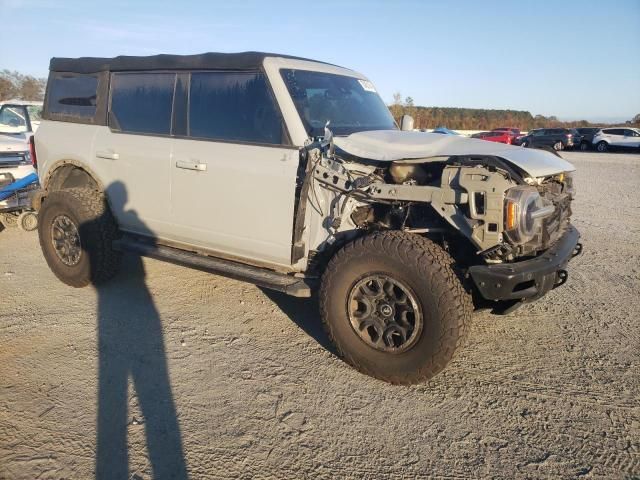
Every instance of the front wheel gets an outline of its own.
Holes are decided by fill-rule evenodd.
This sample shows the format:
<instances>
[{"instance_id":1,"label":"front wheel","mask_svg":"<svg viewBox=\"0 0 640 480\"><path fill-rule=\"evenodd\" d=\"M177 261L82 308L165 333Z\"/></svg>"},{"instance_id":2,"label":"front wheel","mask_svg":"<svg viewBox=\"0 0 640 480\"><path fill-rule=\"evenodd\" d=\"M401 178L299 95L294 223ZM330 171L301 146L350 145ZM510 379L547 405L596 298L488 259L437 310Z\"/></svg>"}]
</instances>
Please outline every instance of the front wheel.
<instances>
[{"instance_id":1,"label":"front wheel","mask_svg":"<svg viewBox=\"0 0 640 480\"><path fill-rule=\"evenodd\" d=\"M607 142L603 141L599 141L596 147L598 152L599 152L603 153L608 151L608 146Z\"/></svg>"},{"instance_id":2,"label":"front wheel","mask_svg":"<svg viewBox=\"0 0 640 480\"><path fill-rule=\"evenodd\" d=\"M563 145L561 141L558 141L553 144L553 149L556 151L560 151L563 149Z\"/></svg>"},{"instance_id":3,"label":"front wheel","mask_svg":"<svg viewBox=\"0 0 640 480\"><path fill-rule=\"evenodd\" d=\"M521 144L522 147L526 148L528 147L528 143L527 141L523 141Z\"/></svg>"},{"instance_id":4,"label":"front wheel","mask_svg":"<svg viewBox=\"0 0 640 480\"><path fill-rule=\"evenodd\" d=\"M74 287L84 287L90 283L99 284L111 278L118 271L120 254L112 249L112 243L118 236L117 226L102 194L93 190L84 188L71 188L52 192L46 197L40 209L38 227L39 239L43 254L51 270L62 282Z\"/></svg>"},{"instance_id":5,"label":"front wheel","mask_svg":"<svg viewBox=\"0 0 640 480\"><path fill-rule=\"evenodd\" d=\"M472 312L472 301L452 268L453 260L440 246L418 235L399 232L383 232L365 236L343 247L330 261L323 276L320 294L320 305L323 324L340 355L350 364L363 373L394 384L410 384L425 381L444 369L461 343L469 325Z\"/></svg>"}]
</instances>

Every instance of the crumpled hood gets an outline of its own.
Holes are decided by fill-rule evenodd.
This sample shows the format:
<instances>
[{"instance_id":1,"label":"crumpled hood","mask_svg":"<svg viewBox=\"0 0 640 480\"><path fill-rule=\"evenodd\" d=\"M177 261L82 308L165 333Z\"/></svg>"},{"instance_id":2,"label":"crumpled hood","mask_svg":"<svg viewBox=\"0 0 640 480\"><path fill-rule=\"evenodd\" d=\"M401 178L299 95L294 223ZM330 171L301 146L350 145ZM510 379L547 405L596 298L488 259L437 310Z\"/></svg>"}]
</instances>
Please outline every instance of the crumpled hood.
<instances>
[{"instance_id":1,"label":"crumpled hood","mask_svg":"<svg viewBox=\"0 0 640 480\"><path fill-rule=\"evenodd\" d=\"M459 136L395 130L381 130L355 133L345 137L334 137L334 145L349 154L363 158L381 161L390 161L461 155L490 155L499 157L517 166L533 177L542 177L575 170L574 165L551 153L543 150L526 148Z\"/></svg>"}]
</instances>

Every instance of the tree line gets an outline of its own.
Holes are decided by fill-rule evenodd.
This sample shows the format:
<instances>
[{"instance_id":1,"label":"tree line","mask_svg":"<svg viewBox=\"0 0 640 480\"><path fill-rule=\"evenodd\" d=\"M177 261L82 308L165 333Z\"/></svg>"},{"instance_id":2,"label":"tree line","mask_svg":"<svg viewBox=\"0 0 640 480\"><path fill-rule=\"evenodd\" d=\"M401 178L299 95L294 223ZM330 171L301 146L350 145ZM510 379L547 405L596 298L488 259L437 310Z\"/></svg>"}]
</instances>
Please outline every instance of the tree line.
<instances>
[{"instance_id":1,"label":"tree line","mask_svg":"<svg viewBox=\"0 0 640 480\"><path fill-rule=\"evenodd\" d=\"M396 93L393 98L393 102L389 107L392 114L397 121L405 114L411 115L415 119L414 128L421 129L431 129L442 126L452 129L467 130L489 130L502 127L511 127L526 131L536 128L548 128L561 127L568 128L598 126L607 126L602 123L595 124L586 120L572 121L561 121L555 116L532 115L529 111L480 109L445 107L431 107L415 106L412 97L406 97L403 101L400 94ZM625 122L626 126L640 126L640 113L632 119Z\"/></svg>"},{"instance_id":2,"label":"tree line","mask_svg":"<svg viewBox=\"0 0 640 480\"><path fill-rule=\"evenodd\" d=\"M30 75L24 75L16 71L10 71L5 69L0 71L0 101L4 101L12 99L18 99L28 101L42 101L44 97L44 93L46 84L46 79L42 78L37 78Z\"/></svg>"}]
</instances>

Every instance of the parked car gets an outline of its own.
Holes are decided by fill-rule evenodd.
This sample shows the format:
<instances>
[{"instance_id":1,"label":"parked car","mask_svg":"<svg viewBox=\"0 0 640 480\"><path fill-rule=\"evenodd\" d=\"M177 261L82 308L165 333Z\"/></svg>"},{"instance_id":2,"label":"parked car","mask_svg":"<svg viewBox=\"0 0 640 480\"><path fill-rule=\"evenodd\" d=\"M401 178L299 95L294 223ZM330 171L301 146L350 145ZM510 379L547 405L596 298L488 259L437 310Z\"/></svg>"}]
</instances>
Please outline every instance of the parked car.
<instances>
[{"instance_id":1,"label":"parked car","mask_svg":"<svg viewBox=\"0 0 640 480\"><path fill-rule=\"evenodd\" d=\"M510 135L511 139L511 144L513 144L514 140L519 137L521 136L521 130L517 128L509 127L501 127L491 130L494 132L505 132Z\"/></svg>"},{"instance_id":2,"label":"parked car","mask_svg":"<svg viewBox=\"0 0 640 480\"><path fill-rule=\"evenodd\" d=\"M4 189L26 178L31 178L36 172L33 162L34 158L31 153L31 141L33 133L33 126L30 105L24 102L13 101L0 103L0 189ZM30 210L28 193L21 191L10 196L0 195L0 223L6 227L21 226L31 230L34 226L34 216L20 215Z\"/></svg>"},{"instance_id":3,"label":"parked car","mask_svg":"<svg viewBox=\"0 0 640 480\"><path fill-rule=\"evenodd\" d=\"M640 129L636 128L623 128L620 127L616 128L606 128L599 131L593 136L593 142L598 152L605 152L613 148L619 148L623 149L636 148L636 149L640 147Z\"/></svg>"},{"instance_id":4,"label":"parked car","mask_svg":"<svg viewBox=\"0 0 640 480\"><path fill-rule=\"evenodd\" d=\"M438 127L431 132L432 133L444 134L449 135L459 135L461 134L457 132L449 129L445 127Z\"/></svg>"},{"instance_id":5,"label":"parked car","mask_svg":"<svg viewBox=\"0 0 640 480\"><path fill-rule=\"evenodd\" d=\"M601 127L581 127L575 129L581 137L581 140L579 146L580 150L586 151L592 148L593 144L593 139L596 133L601 130Z\"/></svg>"},{"instance_id":6,"label":"parked car","mask_svg":"<svg viewBox=\"0 0 640 480\"><path fill-rule=\"evenodd\" d=\"M519 139L517 143L523 147L540 148L546 148L550 147L557 151L566 149L570 149L581 144L581 137L576 129L560 128L548 128L544 129L533 129L525 136Z\"/></svg>"},{"instance_id":7,"label":"parked car","mask_svg":"<svg viewBox=\"0 0 640 480\"><path fill-rule=\"evenodd\" d=\"M484 140L501 143L507 144L511 144L512 140L512 134L507 131L491 131L489 132L483 132L476 134L472 135L472 138L478 138Z\"/></svg>"},{"instance_id":8,"label":"parked car","mask_svg":"<svg viewBox=\"0 0 640 480\"><path fill-rule=\"evenodd\" d=\"M403 117L400 130L370 80L353 70L306 59L253 52L235 54L169 55L138 57L51 59L43 121L34 138L42 189L34 201L41 215L38 228L42 253L55 276L74 288L114 278L122 249L238 279L305 298L318 291L321 319L338 352L359 371L393 383L415 383L432 377L446 366L468 329L473 307L490 307L506 313L566 282L568 261L580 252L579 233L570 223L574 166L552 153L472 140L461 136L441 136L412 131L413 118Z\"/></svg>"}]
</instances>

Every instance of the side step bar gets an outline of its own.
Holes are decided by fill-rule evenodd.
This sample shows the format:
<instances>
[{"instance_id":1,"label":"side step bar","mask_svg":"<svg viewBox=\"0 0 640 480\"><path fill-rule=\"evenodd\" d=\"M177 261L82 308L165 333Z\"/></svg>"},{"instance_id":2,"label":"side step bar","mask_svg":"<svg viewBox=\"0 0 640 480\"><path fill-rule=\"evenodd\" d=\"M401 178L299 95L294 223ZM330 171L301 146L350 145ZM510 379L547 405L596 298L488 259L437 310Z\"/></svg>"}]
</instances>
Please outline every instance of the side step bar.
<instances>
[{"instance_id":1,"label":"side step bar","mask_svg":"<svg viewBox=\"0 0 640 480\"><path fill-rule=\"evenodd\" d=\"M308 280L228 260L208 256L163 245L154 244L129 235L125 235L113 245L116 250L125 251L160 260L235 279L252 283L258 286L282 292L297 297L311 297L311 285Z\"/></svg>"}]
</instances>

